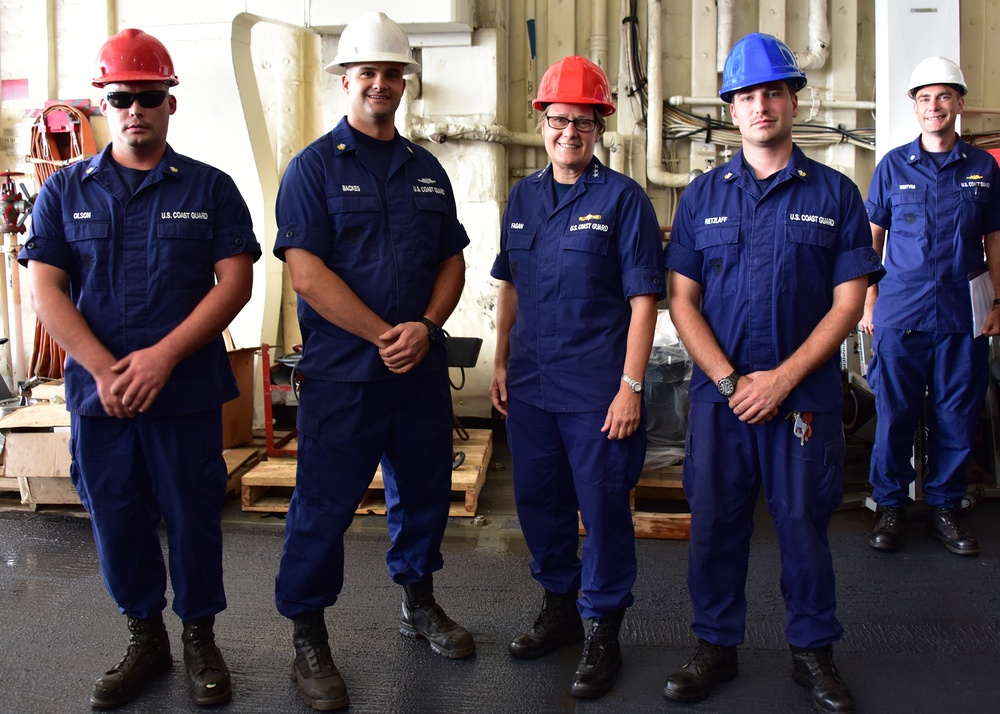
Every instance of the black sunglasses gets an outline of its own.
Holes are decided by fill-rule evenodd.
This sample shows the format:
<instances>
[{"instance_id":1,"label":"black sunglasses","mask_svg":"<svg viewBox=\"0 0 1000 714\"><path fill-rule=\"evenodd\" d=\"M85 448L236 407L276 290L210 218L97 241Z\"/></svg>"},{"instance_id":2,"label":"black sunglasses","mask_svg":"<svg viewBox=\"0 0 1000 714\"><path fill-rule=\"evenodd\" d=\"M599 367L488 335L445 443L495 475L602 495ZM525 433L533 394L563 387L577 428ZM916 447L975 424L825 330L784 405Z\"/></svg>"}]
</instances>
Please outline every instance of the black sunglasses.
<instances>
[{"instance_id":1,"label":"black sunglasses","mask_svg":"<svg viewBox=\"0 0 1000 714\"><path fill-rule=\"evenodd\" d=\"M137 93L133 93L121 91L115 91L107 92L106 99L111 106L117 109L123 109L130 108L136 100L142 108L153 108L161 106L168 95L167 90L148 90Z\"/></svg>"}]
</instances>

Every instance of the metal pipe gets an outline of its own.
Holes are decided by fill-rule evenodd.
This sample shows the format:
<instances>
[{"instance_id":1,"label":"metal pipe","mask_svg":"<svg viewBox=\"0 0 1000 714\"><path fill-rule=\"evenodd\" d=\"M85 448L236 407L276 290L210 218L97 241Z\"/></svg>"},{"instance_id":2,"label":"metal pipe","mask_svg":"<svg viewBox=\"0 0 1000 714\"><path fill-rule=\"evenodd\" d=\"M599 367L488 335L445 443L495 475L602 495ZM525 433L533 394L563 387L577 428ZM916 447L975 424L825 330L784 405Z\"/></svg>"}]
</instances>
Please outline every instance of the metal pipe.
<instances>
[{"instance_id":1,"label":"metal pipe","mask_svg":"<svg viewBox=\"0 0 1000 714\"><path fill-rule=\"evenodd\" d=\"M627 152L627 148L625 140L623 136L617 132L605 132L602 138L602 145L609 151L609 165L611 169L620 173L625 173Z\"/></svg>"},{"instance_id":2,"label":"metal pipe","mask_svg":"<svg viewBox=\"0 0 1000 714\"><path fill-rule=\"evenodd\" d=\"M689 183L690 177L688 173L678 174L667 172L662 167L663 135L663 103L662 70L660 41L661 19L661 0L649 0L647 7L647 44L648 106L647 129L646 171L647 181L655 185L669 187L683 187Z\"/></svg>"},{"instance_id":3,"label":"metal pipe","mask_svg":"<svg viewBox=\"0 0 1000 714\"><path fill-rule=\"evenodd\" d=\"M800 68L806 70L822 68L825 64L827 59L827 49L829 45L829 28L827 14L828 10L826 0L809 0L808 32L809 36L807 51L800 53L795 53Z\"/></svg>"},{"instance_id":4,"label":"metal pipe","mask_svg":"<svg viewBox=\"0 0 1000 714\"><path fill-rule=\"evenodd\" d=\"M513 132L503 126L495 124L471 124L441 120L428 120L418 117L414 117L410 119L408 135L411 139L425 139L442 144L453 138L472 141L482 141L506 145L540 147L545 145L541 135L527 132Z\"/></svg>"},{"instance_id":5,"label":"metal pipe","mask_svg":"<svg viewBox=\"0 0 1000 714\"><path fill-rule=\"evenodd\" d=\"M590 40L591 60L606 71L607 67L608 36L606 31L607 21L607 0L592 0L592 30Z\"/></svg>"},{"instance_id":6,"label":"metal pipe","mask_svg":"<svg viewBox=\"0 0 1000 714\"><path fill-rule=\"evenodd\" d=\"M721 73L724 69L724 64L734 43L733 37L734 31L734 19L735 13L734 0L718 0L717 7L717 71Z\"/></svg>"}]
</instances>

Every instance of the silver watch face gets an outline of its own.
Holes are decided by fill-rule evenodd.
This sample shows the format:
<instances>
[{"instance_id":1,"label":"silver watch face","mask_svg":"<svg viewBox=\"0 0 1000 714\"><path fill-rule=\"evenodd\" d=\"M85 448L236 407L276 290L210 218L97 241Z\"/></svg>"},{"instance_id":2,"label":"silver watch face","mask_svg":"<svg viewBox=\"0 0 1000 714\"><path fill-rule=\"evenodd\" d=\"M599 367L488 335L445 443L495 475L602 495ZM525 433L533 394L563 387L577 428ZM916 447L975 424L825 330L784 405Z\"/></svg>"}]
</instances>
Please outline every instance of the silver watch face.
<instances>
[{"instance_id":1,"label":"silver watch face","mask_svg":"<svg viewBox=\"0 0 1000 714\"><path fill-rule=\"evenodd\" d=\"M727 376L720 380L717 386L721 396L728 397L732 396L735 391L736 383L731 377Z\"/></svg>"},{"instance_id":2,"label":"silver watch face","mask_svg":"<svg viewBox=\"0 0 1000 714\"><path fill-rule=\"evenodd\" d=\"M642 391L642 385L640 382L634 381L629 385L634 393L638 393Z\"/></svg>"}]
</instances>

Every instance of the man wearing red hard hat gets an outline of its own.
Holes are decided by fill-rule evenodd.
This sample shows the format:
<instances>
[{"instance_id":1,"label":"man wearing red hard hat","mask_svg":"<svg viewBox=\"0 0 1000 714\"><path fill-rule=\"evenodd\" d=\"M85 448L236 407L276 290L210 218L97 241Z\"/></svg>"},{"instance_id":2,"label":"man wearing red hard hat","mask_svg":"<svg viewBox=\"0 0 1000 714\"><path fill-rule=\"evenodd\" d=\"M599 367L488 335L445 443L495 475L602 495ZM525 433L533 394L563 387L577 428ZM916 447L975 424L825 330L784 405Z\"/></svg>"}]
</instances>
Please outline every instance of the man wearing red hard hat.
<instances>
[{"instance_id":1,"label":"man wearing red hard hat","mask_svg":"<svg viewBox=\"0 0 1000 714\"><path fill-rule=\"evenodd\" d=\"M32 232L18 259L27 268L32 304L39 319L68 355L65 370L66 400L71 416L72 480L90 517L107 590L127 618L131 637L125 656L98 679L89 700L94 708L115 708L128 702L173 665L162 612L166 606L167 571L157 529L162 518L166 525L174 611L183 621L183 655L191 697L197 705L215 705L231 698L230 673L214 640L214 616L226 607L222 576L221 510L228 476L222 456L222 404L239 394L221 334L251 296L252 263L262 254L253 233L250 214L232 179L221 171L176 153L166 141L169 118L177 108L169 88L178 84L170 54L157 39L140 30L126 29L108 40L99 51L92 84L105 90L101 102L113 140L96 158L57 170L41 188L32 215Z\"/></svg>"}]
</instances>

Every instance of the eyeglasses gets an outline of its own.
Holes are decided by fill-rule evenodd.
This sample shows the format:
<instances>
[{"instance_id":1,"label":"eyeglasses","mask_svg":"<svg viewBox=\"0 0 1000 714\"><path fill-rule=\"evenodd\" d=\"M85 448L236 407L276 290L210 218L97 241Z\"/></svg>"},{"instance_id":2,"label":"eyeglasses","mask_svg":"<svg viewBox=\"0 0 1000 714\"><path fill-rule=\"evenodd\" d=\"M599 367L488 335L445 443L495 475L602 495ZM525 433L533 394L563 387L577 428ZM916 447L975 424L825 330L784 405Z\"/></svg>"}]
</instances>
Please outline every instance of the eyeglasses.
<instances>
[{"instance_id":1,"label":"eyeglasses","mask_svg":"<svg viewBox=\"0 0 1000 714\"><path fill-rule=\"evenodd\" d=\"M577 131L583 133L588 133L594 131L598 124L595 120L583 118L572 119L562 116L550 116L546 115L546 121L549 127L558 130L564 130L571 122Z\"/></svg>"},{"instance_id":2,"label":"eyeglasses","mask_svg":"<svg viewBox=\"0 0 1000 714\"><path fill-rule=\"evenodd\" d=\"M107 92L106 99L111 106L117 109L123 109L130 108L136 100L142 108L153 108L161 106L168 95L168 92L164 90L149 90L144 92L134 93L119 91L115 91Z\"/></svg>"}]
</instances>

